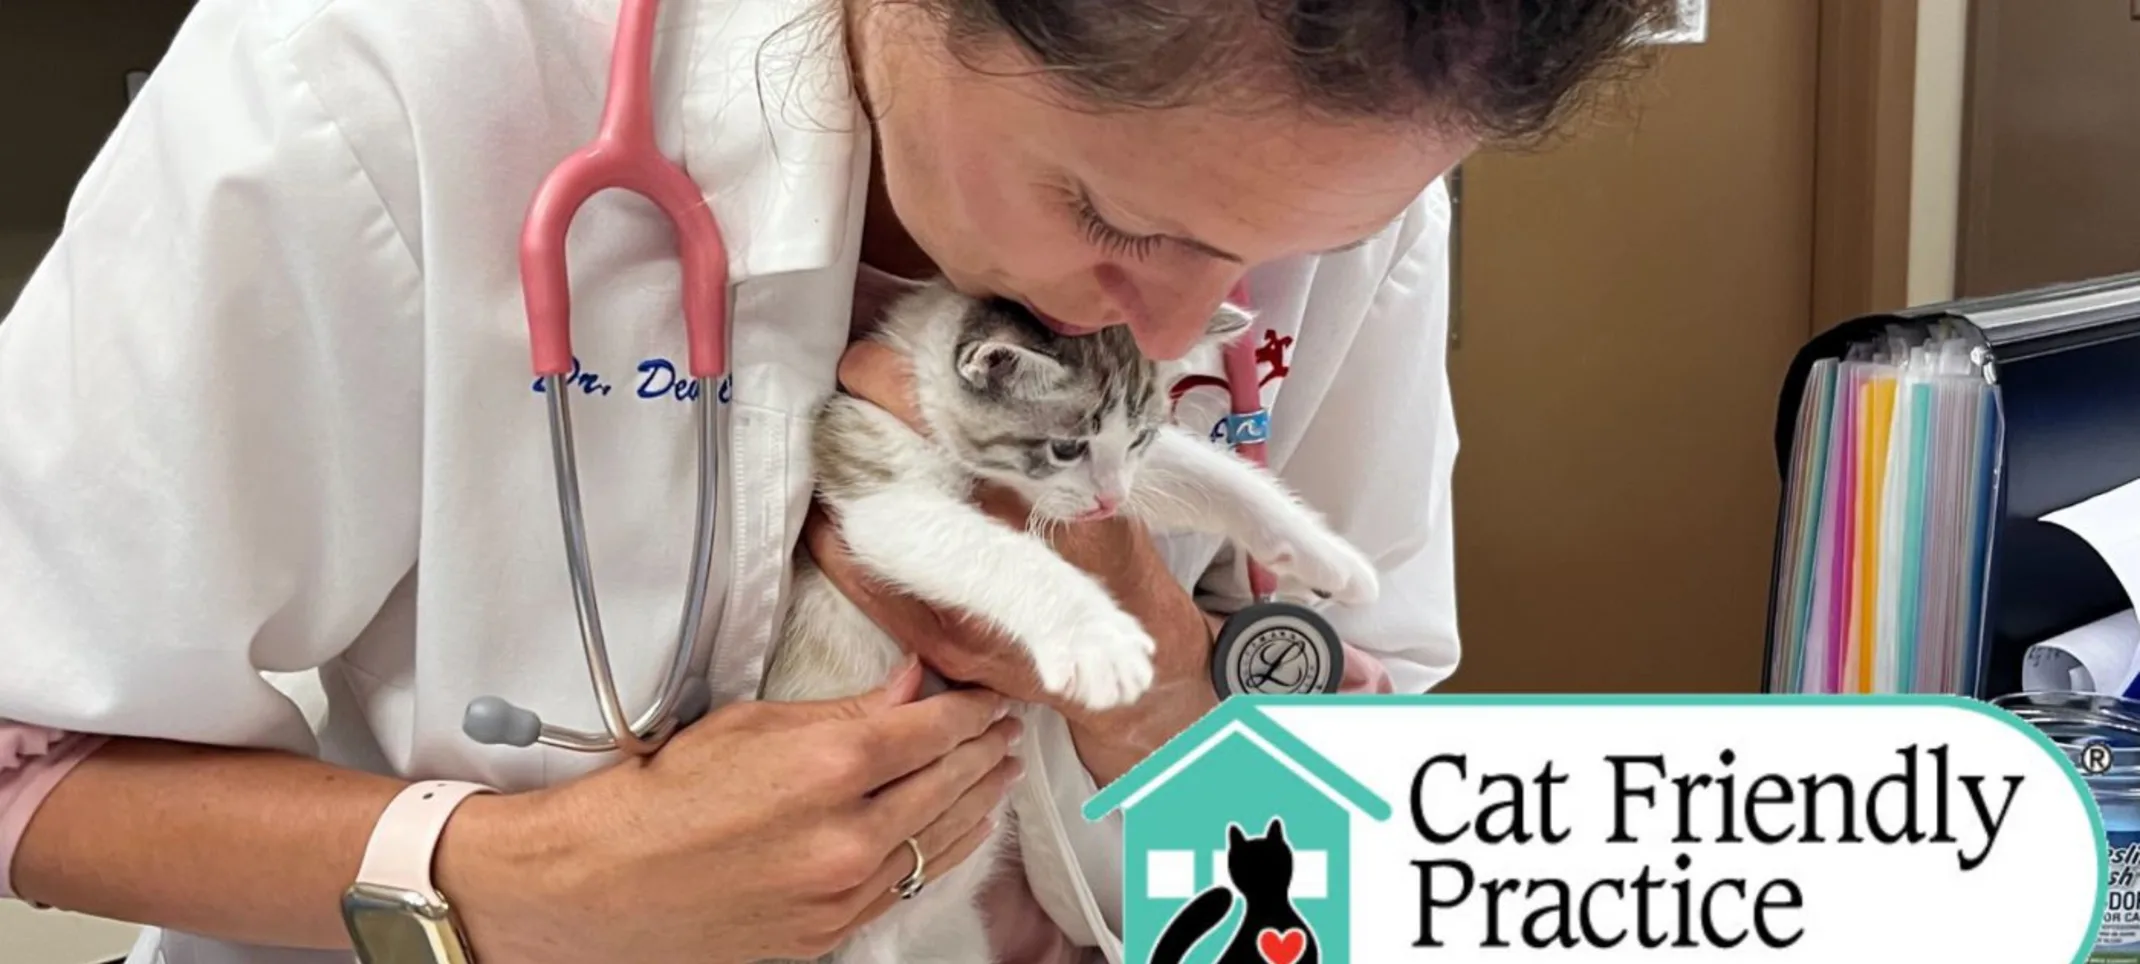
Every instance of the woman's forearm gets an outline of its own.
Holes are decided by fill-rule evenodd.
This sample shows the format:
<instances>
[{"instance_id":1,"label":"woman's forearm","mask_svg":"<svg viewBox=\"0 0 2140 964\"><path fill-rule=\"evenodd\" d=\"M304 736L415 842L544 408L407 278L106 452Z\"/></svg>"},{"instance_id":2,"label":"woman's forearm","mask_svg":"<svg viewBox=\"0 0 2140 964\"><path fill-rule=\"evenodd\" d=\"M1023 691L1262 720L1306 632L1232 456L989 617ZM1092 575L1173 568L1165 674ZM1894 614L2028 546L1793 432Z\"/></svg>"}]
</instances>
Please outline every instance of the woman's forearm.
<instances>
[{"instance_id":1,"label":"woman's forearm","mask_svg":"<svg viewBox=\"0 0 2140 964\"><path fill-rule=\"evenodd\" d=\"M121 739L110 741L61 780L29 822L14 858L14 889L26 900L98 916L165 927L241 942L293 947L342 948L349 945L339 914L340 895L354 878L375 820L403 783L287 754Z\"/></svg>"},{"instance_id":2,"label":"woman's forearm","mask_svg":"<svg viewBox=\"0 0 2140 964\"><path fill-rule=\"evenodd\" d=\"M1146 527L1133 519L1119 517L1102 522L1064 527L1051 533L1051 545L1060 556L1099 579L1123 610L1137 617L1155 641L1153 686L1134 704L1098 712L1069 710L1064 713L1078 755L1097 784L1105 787L1218 705L1218 699L1209 682L1208 668L1217 619L1202 610L1172 575ZM1013 518L1020 517L999 506L992 511Z\"/></svg>"},{"instance_id":3,"label":"woman's forearm","mask_svg":"<svg viewBox=\"0 0 2140 964\"><path fill-rule=\"evenodd\" d=\"M1153 688L1136 704L1114 711L1069 719L1069 733L1088 772L1100 787L1113 782L1216 707L1219 701L1205 674L1178 672L1160 675ZM1218 618L1197 610L1170 623L1174 638L1161 638L1157 643L1161 652L1208 654Z\"/></svg>"}]
</instances>

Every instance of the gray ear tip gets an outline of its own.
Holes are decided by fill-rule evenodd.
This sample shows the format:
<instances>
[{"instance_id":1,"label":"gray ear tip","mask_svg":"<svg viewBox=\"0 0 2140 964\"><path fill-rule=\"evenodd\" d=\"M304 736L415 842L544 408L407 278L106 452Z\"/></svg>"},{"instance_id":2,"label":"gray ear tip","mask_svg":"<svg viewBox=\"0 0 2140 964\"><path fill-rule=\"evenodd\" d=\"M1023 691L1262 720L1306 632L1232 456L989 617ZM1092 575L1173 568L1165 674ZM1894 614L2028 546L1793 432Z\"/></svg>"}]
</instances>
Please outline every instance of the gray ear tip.
<instances>
[{"instance_id":1,"label":"gray ear tip","mask_svg":"<svg viewBox=\"0 0 2140 964\"><path fill-rule=\"evenodd\" d=\"M1247 329L1254 323L1257 313L1254 309L1229 302L1223 302L1214 314L1209 328L1214 334L1229 335L1238 333Z\"/></svg>"},{"instance_id":2,"label":"gray ear tip","mask_svg":"<svg viewBox=\"0 0 2140 964\"><path fill-rule=\"evenodd\" d=\"M463 732L472 739L482 744L522 747L530 746L537 742L541 729L540 719L534 713L518 707L497 696L483 696L471 701L464 713Z\"/></svg>"},{"instance_id":3,"label":"gray ear tip","mask_svg":"<svg viewBox=\"0 0 2140 964\"><path fill-rule=\"evenodd\" d=\"M680 725L687 726L702 718L710 709L712 701L710 688L704 679L693 677L685 683L681 691L678 706L678 716Z\"/></svg>"}]
</instances>

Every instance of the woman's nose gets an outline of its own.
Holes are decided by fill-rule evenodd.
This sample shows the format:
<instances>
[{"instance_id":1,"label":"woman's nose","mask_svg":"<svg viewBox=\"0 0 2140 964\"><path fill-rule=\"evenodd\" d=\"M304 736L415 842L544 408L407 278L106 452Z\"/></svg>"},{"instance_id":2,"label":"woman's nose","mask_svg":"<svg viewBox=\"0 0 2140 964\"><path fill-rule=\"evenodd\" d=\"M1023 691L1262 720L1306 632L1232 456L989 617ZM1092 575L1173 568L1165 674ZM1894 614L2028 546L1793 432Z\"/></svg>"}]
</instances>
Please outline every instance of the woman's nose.
<instances>
[{"instance_id":1,"label":"woman's nose","mask_svg":"<svg viewBox=\"0 0 2140 964\"><path fill-rule=\"evenodd\" d=\"M1204 336L1216 311L1234 285L1234 278L1165 279L1172 284L1139 283L1125 273L1102 269L1102 286L1120 316L1120 322L1128 326L1142 353L1151 358L1170 361L1181 358Z\"/></svg>"}]
</instances>

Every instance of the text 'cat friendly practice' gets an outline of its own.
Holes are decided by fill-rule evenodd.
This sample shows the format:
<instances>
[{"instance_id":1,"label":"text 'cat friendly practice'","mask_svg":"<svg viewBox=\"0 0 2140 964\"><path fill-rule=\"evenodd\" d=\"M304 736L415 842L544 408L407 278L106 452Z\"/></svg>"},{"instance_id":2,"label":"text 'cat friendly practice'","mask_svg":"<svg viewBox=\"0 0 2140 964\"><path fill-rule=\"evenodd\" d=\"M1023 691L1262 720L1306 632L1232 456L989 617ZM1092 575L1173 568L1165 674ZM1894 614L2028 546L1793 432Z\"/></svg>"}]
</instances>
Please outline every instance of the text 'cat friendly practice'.
<instances>
[{"instance_id":1,"label":"text 'cat friendly practice'","mask_svg":"<svg viewBox=\"0 0 2140 964\"><path fill-rule=\"evenodd\" d=\"M1605 781L1611 805L1600 812L1594 787L1576 786L1588 805L1579 809L1569 802L1571 774L1557 771L1552 761L1530 775L1482 770L1461 753L1436 755L1419 766L1411 782L1411 818L1418 837L1439 850L1458 843L1531 848L1566 843L1578 833L1568 818L1588 823L1581 831L1604 843L1676 848L1668 869L1644 862L1621 877L1496 877L1461 858L1412 859L1418 888L1418 947L1441 948L1456 940L1484 948L1612 947L1629 942L1648 948L1736 947L1749 941L1772 948L1790 947L1804 937L1808 894L1792 878L1703 877L1687 848L1828 846L1952 847L1961 872L1976 870L1989 858L2024 777L1954 774L1948 746L1897 748L1894 770L1869 781L1840 773L1785 774L1734 769L1738 755L1723 749L1706 770L1684 770L1661 754L1605 755L1585 778ZM1629 905L1635 910L1632 927L1624 923Z\"/></svg>"}]
</instances>

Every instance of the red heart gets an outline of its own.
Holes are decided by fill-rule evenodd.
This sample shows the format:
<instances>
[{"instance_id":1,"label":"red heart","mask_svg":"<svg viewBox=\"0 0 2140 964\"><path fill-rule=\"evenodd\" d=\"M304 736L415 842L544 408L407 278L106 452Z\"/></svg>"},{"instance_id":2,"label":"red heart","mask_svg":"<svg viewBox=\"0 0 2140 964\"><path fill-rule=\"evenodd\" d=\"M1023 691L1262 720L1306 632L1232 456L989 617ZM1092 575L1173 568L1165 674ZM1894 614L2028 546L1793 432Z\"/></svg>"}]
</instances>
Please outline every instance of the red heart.
<instances>
[{"instance_id":1,"label":"red heart","mask_svg":"<svg viewBox=\"0 0 2140 964\"><path fill-rule=\"evenodd\" d=\"M1282 933L1274 929L1264 928L1258 934L1258 951L1268 964L1294 964L1303 956L1306 949L1307 933L1299 928L1291 928Z\"/></svg>"}]
</instances>

